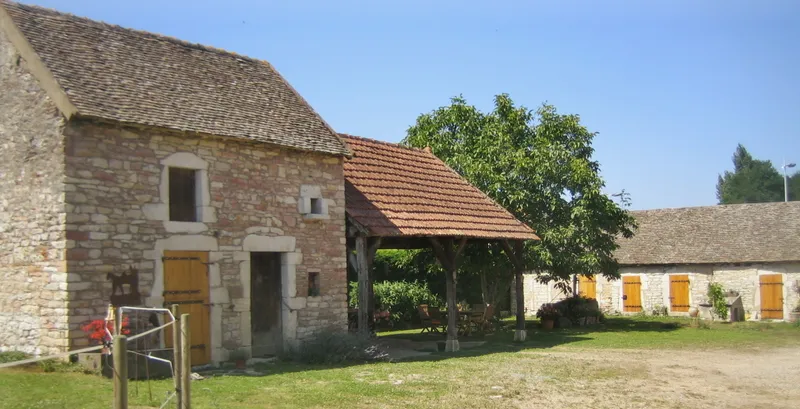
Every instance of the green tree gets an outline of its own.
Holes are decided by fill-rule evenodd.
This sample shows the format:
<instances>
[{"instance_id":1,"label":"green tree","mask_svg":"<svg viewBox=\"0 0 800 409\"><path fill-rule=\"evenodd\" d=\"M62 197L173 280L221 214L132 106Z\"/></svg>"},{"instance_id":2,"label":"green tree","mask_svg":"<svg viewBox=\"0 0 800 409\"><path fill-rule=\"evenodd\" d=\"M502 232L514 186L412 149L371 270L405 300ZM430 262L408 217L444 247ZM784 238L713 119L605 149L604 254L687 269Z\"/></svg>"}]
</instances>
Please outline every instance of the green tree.
<instances>
[{"instance_id":1,"label":"green tree","mask_svg":"<svg viewBox=\"0 0 800 409\"><path fill-rule=\"evenodd\" d=\"M800 201L800 172L796 172L791 176L789 176L788 187L789 185L789 201Z\"/></svg>"},{"instance_id":2,"label":"green tree","mask_svg":"<svg viewBox=\"0 0 800 409\"><path fill-rule=\"evenodd\" d=\"M636 223L627 211L601 191L605 184L599 174L599 164L592 159L593 150L591 143L596 134L581 125L577 115L561 115L550 105L543 105L535 111L514 104L507 94L495 96L493 111L484 114L461 97L452 98L451 104L420 116L402 143L421 148L429 146L434 154L525 223L535 229L542 241L528 243L526 267L538 273L537 279L542 282L555 281L565 288L569 287L571 274L601 275L611 278L618 278L618 265L613 256L618 236L631 237ZM496 245L476 244L465 249L466 261L462 264L461 273L485 274L481 281L496 288L483 288L483 292L503 293L507 286L497 286L496 279L504 278L509 281L510 267Z\"/></svg>"},{"instance_id":3,"label":"green tree","mask_svg":"<svg viewBox=\"0 0 800 409\"><path fill-rule=\"evenodd\" d=\"M760 203L765 202L775 202L784 200L784 185L783 176L775 168L770 161L754 159L744 146L739 143L732 158L734 166L734 171L725 171L723 175L718 175L717 192L717 198L720 204Z\"/></svg>"}]
</instances>

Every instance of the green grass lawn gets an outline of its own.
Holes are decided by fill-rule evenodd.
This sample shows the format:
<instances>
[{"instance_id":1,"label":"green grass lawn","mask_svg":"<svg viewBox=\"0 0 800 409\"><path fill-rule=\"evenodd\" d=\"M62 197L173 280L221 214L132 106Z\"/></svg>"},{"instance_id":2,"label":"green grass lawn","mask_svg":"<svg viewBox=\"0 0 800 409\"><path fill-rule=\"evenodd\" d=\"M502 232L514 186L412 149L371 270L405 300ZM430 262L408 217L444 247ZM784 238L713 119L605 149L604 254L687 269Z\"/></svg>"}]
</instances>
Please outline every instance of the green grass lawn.
<instances>
[{"instance_id":1,"label":"green grass lawn","mask_svg":"<svg viewBox=\"0 0 800 409\"><path fill-rule=\"evenodd\" d=\"M282 362L258 367L266 376L218 376L192 383L193 408L360 408L393 407L435 408L444 406L457 407L513 407L515 402L545 391L573 383L589 374L594 382L618 382L636 372L638 368L613 366L598 362L570 359L568 365L562 361L529 351L566 351L627 349L640 350L663 349L688 350L711 350L719 348L759 349L775 347L800 346L800 328L786 323L757 323L711 324L708 329L689 327L689 321L670 318L609 318L605 323L593 327L539 331L531 321L527 342L520 344L512 343L512 322L505 322L505 327L490 335L469 338L487 341L482 347L463 350L454 354L434 353L422 360L393 363L362 364L336 367L310 366ZM43 373L34 369L0 370L0 408L98 408L110 406L112 395L111 381L97 376L71 372ZM130 407L158 407L171 388L171 380L130 382ZM426 341L442 339L441 335L419 334L419 330L379 333L380 338L401 338Z\"/></svg>"}]
</instances>

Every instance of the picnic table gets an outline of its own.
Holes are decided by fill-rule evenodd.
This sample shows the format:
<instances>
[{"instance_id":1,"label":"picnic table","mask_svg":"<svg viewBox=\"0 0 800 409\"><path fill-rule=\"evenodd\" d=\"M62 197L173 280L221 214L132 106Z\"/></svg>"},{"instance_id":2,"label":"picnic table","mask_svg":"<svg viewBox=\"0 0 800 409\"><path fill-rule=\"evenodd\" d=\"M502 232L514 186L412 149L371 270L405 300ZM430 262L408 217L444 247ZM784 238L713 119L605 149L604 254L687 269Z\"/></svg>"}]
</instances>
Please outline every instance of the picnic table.
<instances>
[{"instance_id":1,"label":"picnic table","mask_svg":"<svg viewBox=\"0 0 800 409\"><path fill-rule=\"evenodd\" d=\"M483 320L484 311L472 310L473 311L458 310L458 331L459 335L463 335L467 336L471 335L473 329L473 325L479 320ZM447 317L447 310L443 310L442 313ZM445 326L444 330L446 333L446 325L447 323L445 319Z\"/></svg>"}]
</instances>

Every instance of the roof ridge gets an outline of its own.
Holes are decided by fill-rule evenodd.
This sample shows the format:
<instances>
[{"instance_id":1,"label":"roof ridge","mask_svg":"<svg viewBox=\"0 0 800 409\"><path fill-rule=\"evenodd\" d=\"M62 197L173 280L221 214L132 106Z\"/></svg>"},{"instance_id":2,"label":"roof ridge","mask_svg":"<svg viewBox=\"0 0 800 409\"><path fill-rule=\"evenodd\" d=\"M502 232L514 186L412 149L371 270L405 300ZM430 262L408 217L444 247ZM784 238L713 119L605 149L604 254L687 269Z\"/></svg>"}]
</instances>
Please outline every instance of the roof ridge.
<instances>
[{"instance_id":1,"label":"roof ridge","mask_svg":"<svg viewBox=\"0 0 800 409\"><path fill-rule=\"evenodd\" d=\"M49 13L52 17L63 18L67 18L98 27L104 27L116 30L131 32L142 36L165 41L189 48L216 53L222 55L226 55L256 63L265 63L275 70L270 63L264 60L251 57L221 48L188 41L175 37L167 35L130 27L126 27L116 24L108 23L104 21L74 14L47 7L36 5L26 4L8 0L0 0L0 4L16 6L27 12L40 13L45 12Z\"/></svg>"},{"instance_id":2,"label":"roof ridge","mask_svg":"<svg viewBox=\"0 0 800 409\"><path fill-rule=\"evenodd\" d=\"M771 202L749 203L725 204L694 206L669 207L663 208L649 209L633 210L629 212L634 213L659 212L689 210L716 209L741 207L750 206L758 206L773 205L777 206L781 205L800 206L800 201L794 201L786 202L781 201L777 202Z\"/></svg>"}]
</instances>

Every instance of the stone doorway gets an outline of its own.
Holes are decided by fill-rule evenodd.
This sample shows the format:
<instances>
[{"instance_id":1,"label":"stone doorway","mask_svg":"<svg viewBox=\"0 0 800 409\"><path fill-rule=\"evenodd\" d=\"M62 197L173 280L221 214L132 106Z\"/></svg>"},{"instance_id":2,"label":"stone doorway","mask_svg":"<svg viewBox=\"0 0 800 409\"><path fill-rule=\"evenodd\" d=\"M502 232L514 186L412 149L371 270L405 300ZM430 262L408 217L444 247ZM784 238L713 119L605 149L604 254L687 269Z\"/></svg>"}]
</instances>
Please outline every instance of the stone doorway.
<instances>
[{"instance_id":1,"label":"stone doorway","mask_svg":"<svg viewBox=\"0 0 800 409\"><path fill-rule=\"evenodd\" d=\"M281 352L283 344L281 317L281 252L251 252L251 288L250 292L251 310L252 357L260 357L274 355Z\"/></svg>"}]
</instances>

